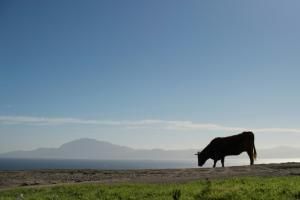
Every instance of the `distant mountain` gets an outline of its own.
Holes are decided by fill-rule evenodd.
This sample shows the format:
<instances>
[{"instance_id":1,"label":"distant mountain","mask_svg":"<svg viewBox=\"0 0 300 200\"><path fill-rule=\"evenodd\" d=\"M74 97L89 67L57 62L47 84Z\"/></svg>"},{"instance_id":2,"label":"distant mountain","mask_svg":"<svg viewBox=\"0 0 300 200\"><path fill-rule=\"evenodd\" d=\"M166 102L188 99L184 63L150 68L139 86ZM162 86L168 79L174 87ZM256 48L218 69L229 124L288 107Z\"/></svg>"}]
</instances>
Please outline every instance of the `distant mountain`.
<instances>
[{"instance_id":1,"label":"distant mountain","mask_svg":"<svg viewBox=\"0 0 300 200\"><path fill-rule=\"evenodd\" d=\"M47 159L51 158L64 159L91 159L114 160L177 160L193 159L196 150L165 150L159 149L147 150L135 149L127 147L117 145L102 141L98 141L94 139L89 139L85 138L83 139L75 140L62 145L58 148L40 148L35 150L29 151L16 151L0 154L0 158L43 158Z\"/></svg>"},{"instance_id":2,"label":"distant mountain","mask_svg":"<svg viewBox=\"0 0 300 200\"><path fill-rule=\"evenodd\" d=\"M89 139L85 138L83 139L75 140L64 144L58 148L40 148L35 150L29 151L16 151L0 154L0 158L33 158L56 159L84 159L119 160L191 160L195 159L194 153L198 151L194 149L184 150L173 150L151 149L153 150L135 149L131 148L117 145L102 141L98 141L94 139ZM300 148L286 147L285 146L268 149L258 149L258 158L300 158ZM245 153L241 158L245 158Z\"/></svg>"}]
</instances>

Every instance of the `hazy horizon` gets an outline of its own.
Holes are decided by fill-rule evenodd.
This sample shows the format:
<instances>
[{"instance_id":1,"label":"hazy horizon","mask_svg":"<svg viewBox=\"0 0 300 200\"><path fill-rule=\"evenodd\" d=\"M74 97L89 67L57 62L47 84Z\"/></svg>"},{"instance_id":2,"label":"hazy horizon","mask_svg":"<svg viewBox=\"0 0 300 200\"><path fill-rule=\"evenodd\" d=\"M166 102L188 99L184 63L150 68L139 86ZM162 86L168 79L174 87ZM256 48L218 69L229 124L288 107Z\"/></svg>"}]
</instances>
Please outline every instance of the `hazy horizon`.
<instances>
[{"instance_id":1,"label":"hazy horizon","mask_svg":"<svg viewBox=\"0 0 300 200\"><path fill-rule=\"evenodd\" d=\"M172 151L176 151L193 150L200 151L206 146L200 146L197 148L181 148L183 149L177 148L172 149L162 148L154 148L156 147L150 148L137 148L116 143L110 142L111 141L100 140L93 138L75 138L75 139L61 143L56 146L40 146L30 149L17 149L10 151L4 152L0 152L0 154L3 153L8 153L16 151L31 151L45 148L54 149L60 148L62 145L70 143L75 141L86 140L93 140L98 142L102 142L123 147L127 147L132 149L135 150L157 150ZM273 146L262 148L258 148L258 150L267 150L281 148L291 148L300 149L300 147L295 146L291 146L282 145L278 146Z\"/></svg>"},{"instance_id":2,"label":"hazy horizon","mask_svg":"<svg viewBox=\"0 0 300 200\"><path fill-rule=\"evenodd\" d=\"M5 0L0 3L0 90L0 153L18 150L30 150L41 147L55 147L78 138L90 138L139 149L198 149L207 145L213 138L233 135L249 129L255 133L255 144L258 149L285 146L300 148L300 98L299 89L300 61L299 57L300 47L300 29L298 25L300 2L295 0L288 1L270 0L265 1L255 0L246 2L240 1L202 1L192 0L187 2L169 0L159 1L71 1Z\"/></svg>"},{"instance_id":3,"label":"hazy horizon","mask_svg":"<svg viewBox=\"0 0 300 200\"><path fill-rule=\"evenodd\" d=\"M137 149L126 146L122 146L104 141L99 141L94 139L82 138L83 139L74 140L64 144L56 148L39 148L29 151L14 151L0 154L0 162L9 162L11 163L20 162L32 159L37 161L54 160L60 161L65 160L96 160L101 161L110 160L119 161L123 160L132 161L138 160L140 161L144 160L153 161L187 161L191 163L196 163L197 159L195 153L200 151L203 149L184 149L180 150L152 149ZM259 156L255 163L277 162L298 162L300 155L300 148L282 147L275 147L277 148L255 149ZM227 156L225 160L230 160L235 161L235 164L249 163L248 153L244 152L237 156ZM15 161L19 159L21 161Z\"/></svg>"}]
</instances>

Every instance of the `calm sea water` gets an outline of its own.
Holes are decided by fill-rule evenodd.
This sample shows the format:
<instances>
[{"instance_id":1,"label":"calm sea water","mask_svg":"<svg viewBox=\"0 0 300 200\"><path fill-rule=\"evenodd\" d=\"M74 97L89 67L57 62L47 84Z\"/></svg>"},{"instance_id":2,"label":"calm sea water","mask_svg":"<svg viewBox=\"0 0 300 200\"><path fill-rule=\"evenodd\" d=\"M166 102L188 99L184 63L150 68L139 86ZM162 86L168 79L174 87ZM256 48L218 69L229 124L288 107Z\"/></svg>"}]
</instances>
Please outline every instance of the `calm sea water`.
<instances>
[{"instance_id":1,"label":"calm sea water","mask_svg":"<svg viewBox=\"0 0 300 200\"><path fill-rule=\"evenodd\" d=\"M47 159L0 159L0 170L21 170L44 169L109 169L113 170L122 169L156 169L179 168L193 168L197 167L197 160L183 161L163 161L141 160L90 160L69 160ZM275 163L292 162L300 162L300 158L291 158L287 159L259 159L254 163L259 164ZM249 159L234 159L230 158L225 160L225 166L249 165ZM209 159L203 167L212 167L213 162ZM217 166L221 166L220 161Z\"/></svg>"},{"instance_id":2,"label":"calm sea water","mask_svg":"<svg viewBox=\"0 0 300 200\"><path fill-rule=\"evenodd\" d=\"M19 170L42 169L110 169L114 170L121 169L148 169L171 168L186 168L196 166L196 163L194 164L188 161L163 161L141 160L81 160L69 159L65 160L59 159L0 159L0 170Z\"/></svg>"}]
</instances>

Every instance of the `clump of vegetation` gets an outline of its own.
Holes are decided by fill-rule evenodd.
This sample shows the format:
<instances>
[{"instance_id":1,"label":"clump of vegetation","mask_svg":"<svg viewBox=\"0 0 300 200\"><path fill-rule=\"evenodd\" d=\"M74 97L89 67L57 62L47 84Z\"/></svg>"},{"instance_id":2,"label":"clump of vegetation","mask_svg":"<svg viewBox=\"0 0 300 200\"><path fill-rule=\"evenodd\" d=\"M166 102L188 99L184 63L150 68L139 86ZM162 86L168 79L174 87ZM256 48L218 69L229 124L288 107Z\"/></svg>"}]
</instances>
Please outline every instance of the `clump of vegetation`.
<instances>
[{"instance_id":1,"label":"clump of vegetation","mask_svg":"<svg viewBox=\"0 0 300 200\"><path fill-rule=\"evenodd\" d=\"M181 190L177 189L173 190L172 194L173 200L179 200L181 195Z\"/></svg>"},{"instance_id":2,"label":"clump of vegetation","mask_svg":"<svg viewBox=\"0 0 300 200\"><path fill-rule=\"evenodd\" d=\"M295 200L300 200L300 191L299 191L295 193L294 196Z\"/></svg>"},{"instance_id":3,"label":"clump of vegetation","mask_svg":"<svg viewBox=\"0 0 300 200\"><path fill-rule=\"evenodd\" d=\"M201 192L195 195L195 200L204 200L208 198L208 196L211 192L211 183L209 179L207 179L205 185L201 191Z\"/></svg>"},{"instance_id":4,"label":"clump of vegetation","mask_svg":"<svg viewBox=\"0 0 300 200\"><path fill-rule=\"evenodd\" d=\"M291 177L263 178L247 177L249 178L238 178L211 180L203 180L194 182L178 184L98 184L94 183L88 184L80 184L43 187L39 187L11 189L0 192L0 200L72 200L157 200L240 200L246 200L250 199L257 200L266 200L270 199L275 200L300 200L300 176L295 176Z\"/></svg>"}]
</instances>

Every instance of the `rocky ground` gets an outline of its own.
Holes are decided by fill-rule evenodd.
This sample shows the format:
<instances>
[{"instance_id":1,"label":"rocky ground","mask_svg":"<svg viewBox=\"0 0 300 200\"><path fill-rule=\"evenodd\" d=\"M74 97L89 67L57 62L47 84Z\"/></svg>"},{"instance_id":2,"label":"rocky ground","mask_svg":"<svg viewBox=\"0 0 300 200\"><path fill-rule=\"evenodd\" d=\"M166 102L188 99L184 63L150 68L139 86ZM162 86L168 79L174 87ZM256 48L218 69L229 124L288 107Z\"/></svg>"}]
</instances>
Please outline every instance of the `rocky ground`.
<instances>
[{"instance_id":1,"label":"rocky ground","mask_svg":"<svg viewBox=\"0 0 300 200\"><path fill-rule=\"evenodd\" d=\"M239 166L220 168L200 168L178 169L168 169L122 170L91 170L87 169L81 170L41 170L19 171L0 171L0 189L4 189L23 186L38 186L59 184L91 182L108 183L133 182L154 183L185 182L195 180L233 177L250 176L264 176L268 177L275 176L300 176L300 163L282 163L280 164L262 164L251 166Z\"/></svg>"}]
</instances>

